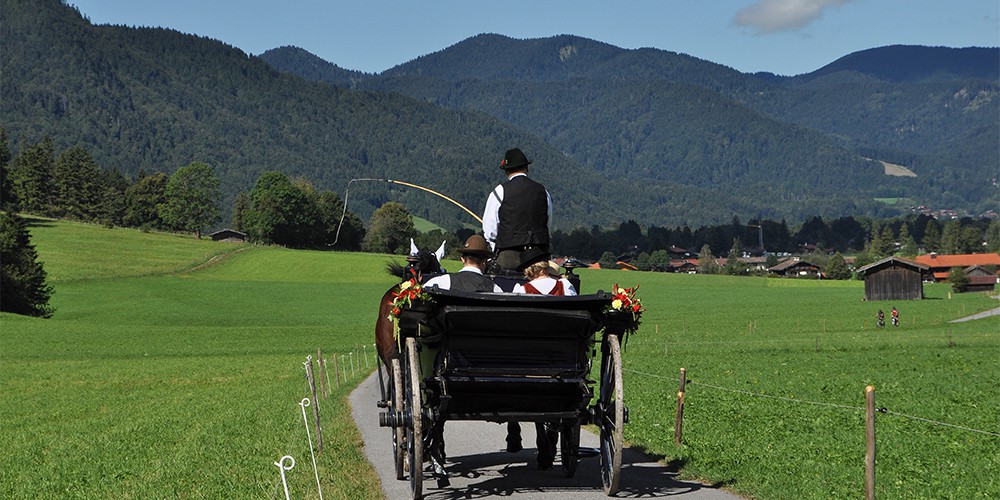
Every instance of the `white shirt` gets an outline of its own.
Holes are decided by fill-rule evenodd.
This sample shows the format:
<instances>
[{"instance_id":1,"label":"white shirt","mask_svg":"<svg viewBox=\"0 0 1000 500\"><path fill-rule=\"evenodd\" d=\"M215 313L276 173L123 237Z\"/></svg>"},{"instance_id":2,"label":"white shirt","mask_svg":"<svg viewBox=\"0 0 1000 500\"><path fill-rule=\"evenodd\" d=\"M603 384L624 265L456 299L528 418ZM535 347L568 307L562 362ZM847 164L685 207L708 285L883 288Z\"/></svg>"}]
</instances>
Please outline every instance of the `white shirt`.
<instances>
[{"instance_id":1,"label":"white shirt","mask_svg":"<svg viewBox=\"0 0 1000 500\"><path fill-rule=\"evenodd\" d=\"M548 295L549 292L556 286L557 280L548 276L543 276L530 281L530 284L543 294ZM577 292L571 283L566 278L560 278L558 281L563 283L564 296L573 296L577 295ZM523 294L527 293L522 285L519 283L514 286L512 292L515 293Z\"/></svg>"},{"instance_id":2,"label":"white shirt","mask_svg":"<svg viewBox=\"0 0 1000 500\"><path fill-rule=\"evenodd\" d=\"M451 276L448 274L444 274L430 279L423 285L424 288L428 288L435 285L444 290L449 290L451 287ZM462 268L459 272L472 272L481 275L483 275L482 271L476 266L467 266ZM493 292L504 292L498 285L494 284Z\"/></svg>"},{"instance_id":3,"label":"white shirt","mask_svg":"<svg viewBox=\"0 0 1000 500\"><path fill-rule=\"evenodd\" d=\"M483 232L485 239L489 242L491 249L495 249L495 242L497 235L499 220L499 210L504 198L504 193L503 184L496 186L487 199L483 217ZM548 209L547 211L548 215L549 227L552 227L552 216L553 206L551 197L546 189L546 196ZM525 173L518 173L509 177L508 180L518 176L525 176Z\"/></svg>"}]
</instances>

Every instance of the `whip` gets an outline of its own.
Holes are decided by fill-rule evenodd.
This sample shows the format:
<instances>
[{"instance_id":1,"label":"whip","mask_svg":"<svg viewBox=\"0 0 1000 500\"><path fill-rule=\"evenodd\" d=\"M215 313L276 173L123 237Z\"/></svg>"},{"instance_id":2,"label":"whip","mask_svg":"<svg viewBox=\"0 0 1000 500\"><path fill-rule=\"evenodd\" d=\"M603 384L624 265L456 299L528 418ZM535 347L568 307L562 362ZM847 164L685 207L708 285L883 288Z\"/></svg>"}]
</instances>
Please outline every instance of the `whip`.
<instances>
[{"instance_id":1,"label":"whip","mask_svg":"<svg viewBox=\"0 0 1000 500\"><path fill-rule=\"evenodd\" d=\"M345 190L342 214L335 237L335 241L329 245L331 246L335 245L339 239L339 235L346 213L346 209L348 201L350 185L356 181L368 181L385 182L397 184L422 190L440 197L456 205L461 208L481 224L483 220L473 212L455 200L441 193L425 187L411 183L398 180L389 179L367 178L356 178L349 181Z\"/></svg>"}]
</instances>

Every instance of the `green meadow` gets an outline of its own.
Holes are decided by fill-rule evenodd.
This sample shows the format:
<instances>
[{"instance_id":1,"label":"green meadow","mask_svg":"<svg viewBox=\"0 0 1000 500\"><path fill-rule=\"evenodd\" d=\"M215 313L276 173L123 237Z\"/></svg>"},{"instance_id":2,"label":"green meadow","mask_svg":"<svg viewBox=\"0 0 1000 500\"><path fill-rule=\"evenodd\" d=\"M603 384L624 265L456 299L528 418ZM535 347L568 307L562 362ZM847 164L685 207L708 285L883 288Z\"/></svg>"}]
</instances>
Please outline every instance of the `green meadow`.
<instances>
[{"instance_id":1,"label":"green meadow","mask_svg":"<svg viewBox=\"0 0 1000 500\"><path fill-rule=\"evenodd\" d=\"M292 250L217 243L187 237L45 220L32 220L31 235L54 287L55 316L47 320L0 314L0 446L0 498L235 498L280 496L281 480L274 462L289 453L298 463L287 475L292 497L318 498L299 402L307 393L302 362L321 347L328 360L354 352L369 354L378 298L393 281L381 269L393 256ZM626 440L680 469L681 477L701 479L753 498L855 498L864 495L864 387L876 387L878 448L877 495L883 498L997 498L1000 486L1000 317L954 324L947 321L999 305L985 294L950 295L948 286L925 284L926 301L891 303L864 303L862 283L581 270L584 293L636 284L647 311L640 331L630 337L624 351L626 402L631 411ZM380 498L378 480L364 458L345 397L373 367L356 361L359 372L320 401L325 450L316 456L324 498ZM684 367L688 378L682 446L673 443L678 371ZM901 327L874 328L875 311L895 305L901 312ZM628 466L621 484L628 490Z\"/></svg>"}]
</instances>

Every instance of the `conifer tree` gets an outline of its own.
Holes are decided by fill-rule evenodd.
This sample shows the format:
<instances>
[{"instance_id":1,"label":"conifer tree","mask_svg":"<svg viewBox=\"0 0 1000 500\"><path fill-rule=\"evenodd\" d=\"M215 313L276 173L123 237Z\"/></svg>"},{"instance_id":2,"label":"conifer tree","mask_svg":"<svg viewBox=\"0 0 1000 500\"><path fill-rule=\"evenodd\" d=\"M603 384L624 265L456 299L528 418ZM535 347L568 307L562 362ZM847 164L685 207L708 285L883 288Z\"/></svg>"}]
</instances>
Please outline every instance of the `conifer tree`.
<instances>
[{"instance_id":1,"label":"conifer tree","mask_svg":"<svg viewBox=\"0 0 1000 500\"><path fill-rule=\"evenodd\" d=\"M24 220L12 212L2 211L0 215L0 253L3 257L0 263L0 310L19 314L42 317L50 317L54 310L48 303L53 290L46 282L46 273L30 240L30 235L26 228Z\"/></svg>"}]
</instances>

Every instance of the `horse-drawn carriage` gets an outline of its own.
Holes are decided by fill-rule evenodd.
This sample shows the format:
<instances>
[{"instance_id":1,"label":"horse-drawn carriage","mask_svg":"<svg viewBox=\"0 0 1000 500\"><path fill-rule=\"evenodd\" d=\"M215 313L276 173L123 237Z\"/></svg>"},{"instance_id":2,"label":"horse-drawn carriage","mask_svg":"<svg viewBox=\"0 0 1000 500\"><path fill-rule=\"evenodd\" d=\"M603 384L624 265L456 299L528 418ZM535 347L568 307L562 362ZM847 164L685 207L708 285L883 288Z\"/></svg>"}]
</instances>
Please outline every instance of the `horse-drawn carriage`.
<instances>
[{"instance_id":1,"label":"horse-drawn carriage","mask_svg":"<svg viewBox=\"0 0 1000 500\"><path fill-rule=\"evenodd\" d=\"M615 296L607 292L576 296L545 296L502 293L469 293L423 288L424 299L399 310L397 337L399 353L388 360L388 377L384 377L381 426L391 427L397 480L409 477L413 499L421 497L426 460L434 477L445 484L443 426L449 420L544 422L558 426L561 469L568 478L575 474L580 457L599 455L604 492L612 496L618 491L622 456L623 426L629 417L623 399L620 338L636 325L633 314L611 308ZM600 450L579 448L580 426L594 423L600 430Z\"/></svg>"}]
</instances>

